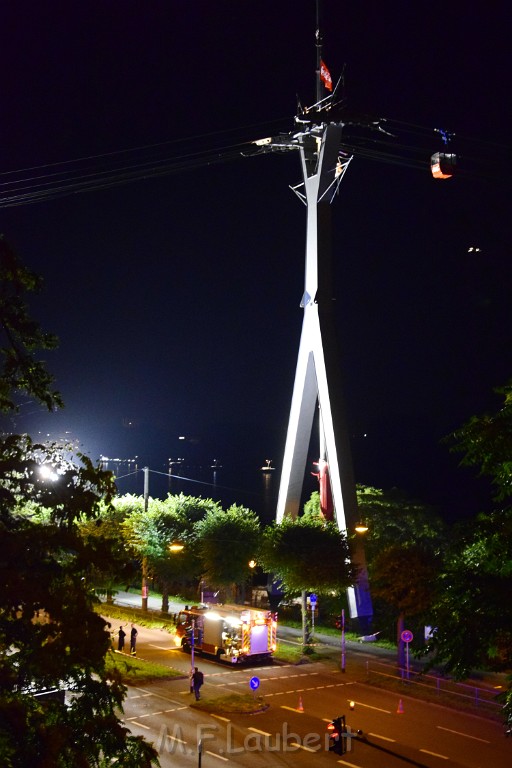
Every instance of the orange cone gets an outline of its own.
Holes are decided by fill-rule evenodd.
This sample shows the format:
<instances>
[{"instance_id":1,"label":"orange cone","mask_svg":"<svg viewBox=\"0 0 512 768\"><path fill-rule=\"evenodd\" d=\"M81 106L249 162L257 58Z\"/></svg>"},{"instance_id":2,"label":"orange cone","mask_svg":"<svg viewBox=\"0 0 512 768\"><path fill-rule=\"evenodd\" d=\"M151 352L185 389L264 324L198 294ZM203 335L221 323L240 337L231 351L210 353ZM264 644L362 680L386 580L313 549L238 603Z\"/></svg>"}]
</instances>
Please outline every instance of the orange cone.
<instances>
[{"instance_id":1,"label":"orange cone","mask_svg":"<svg viewBox=\"0 0 512 768\"><path fill-rule=\"evenodd\" d=\"M398 703L397 714L403 714L404 712L403 703L401 698Z\"/></svg>"},{"instance_id":2,"label":"orange cone","mask_svg":"<svg viewBox=\"0 0 512 768\"><path fill-rule=\"evenodd\" d=\"M300 712L304 712L303 701L302 703L302 698L300 695L297 710Z\"/></svg>"}]
</instances>

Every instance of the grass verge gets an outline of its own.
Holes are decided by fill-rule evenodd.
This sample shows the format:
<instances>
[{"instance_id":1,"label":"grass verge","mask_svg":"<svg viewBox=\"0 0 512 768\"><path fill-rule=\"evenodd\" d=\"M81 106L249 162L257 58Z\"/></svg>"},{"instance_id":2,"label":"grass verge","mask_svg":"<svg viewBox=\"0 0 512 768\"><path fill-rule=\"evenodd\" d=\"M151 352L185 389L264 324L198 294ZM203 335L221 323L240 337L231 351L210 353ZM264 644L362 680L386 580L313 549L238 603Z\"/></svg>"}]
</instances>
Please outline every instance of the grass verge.
<instances>
[{"instance_id":1,"label":"grass verge","mask_svg":"<svg viewBox=\"0 0 512 768\"><path fill-rule=\"evenodd\" d=\"M120 675L123 683L131 685L138 683L146 683L158 679L169 679L179 677L183 677L183 673L164 665L139 659L114 651L110 651L106 657L106 664L107 670L111 671L116 670Z\"/></svg>"},{"instance_id":2,"label":"grass verge","mask_svg":"<svg viewBox=\"0 0 512 768\"><path fill-rule=\"evenodd\" d=\"M155 615L152 611L147 613L138 608L123 607L106 603L102 603L95 606L95 611L109 620L118 621L125 623L132 623L152 629L162 629L170 633L174 632L175 626L174 621L169 617Z\"/></svg>"}]
</instances>

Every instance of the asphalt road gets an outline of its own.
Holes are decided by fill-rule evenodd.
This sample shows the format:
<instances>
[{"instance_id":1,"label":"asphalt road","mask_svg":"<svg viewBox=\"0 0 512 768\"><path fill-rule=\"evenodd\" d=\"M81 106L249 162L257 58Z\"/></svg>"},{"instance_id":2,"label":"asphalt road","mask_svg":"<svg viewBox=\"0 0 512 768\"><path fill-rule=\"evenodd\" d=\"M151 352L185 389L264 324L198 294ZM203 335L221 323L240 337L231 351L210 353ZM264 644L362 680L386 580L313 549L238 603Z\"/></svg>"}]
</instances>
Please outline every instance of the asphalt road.
<instances>
[{"instance_id":1,"label":"asphalt road","mask_svg":"<svg viewBox=\"0 0 512 768\"><path fill-rule=\"evenodd\" d=\"M375 688L366 684L365 659L374 656L375 648L354 643L347 651L346 673L342 673L338 663L320 662L297 666L269 664L252 667L233 667L200 657L195 660L205 676L202 698L213 699L231 693L251 693L249 679L256 675L260 681L258 692L267 708L255 715L208 713L194 709L188 683L191 658L176 647L167 632L139 627L137 657L167 664L183 673L181 678L129 688L125 704L124 721L133 733L142 735L157 746L162 768L200 765L204 768L226 764L234 766L288 766L313 768L330 764L358 768L388 768L452 766L456 768L505 768L512 765L512 740L505 738L499 723ZM326 750L326 723L343 713L352 732L363 730L363 738L348 738L348 751L342 757ZM349 706L350 700L356 703L353 711ZM199 742L203 753L198 753Z\"/></svg>"},{"instance_id":2,"label":"asphalt road","mask_svg":"<svg viewBox=\"0 0 512 768\"><path fill-rule=\"evenodd\" d=\"M437 768L442 765L464 768L504 768L512 763L512 742L506 739L499 724L405 697L398 699L396 694L373 688L325 663L261 667L257 669L231 668L203 660L198 664L206 675L201 697L211 699L234 692L250 693L249 681L255 674L261 682L258 691L268 708L254 715L207 713L194 709L187 678L130 688L125 703L125 723L133 733L143 735L157 746L162 767L199 765L198 744L202 743L201 763L204 767L225 764L249 766L325 766L327 762L357 768L397 768L410 765L420 768ZM334 716L345 714L352 733L362 728L363 737L347 739L348 752L342 757L326 751L326 725ZM354 701L354 711L350 710L349 701Z\"/></svg>"}]
</instances>

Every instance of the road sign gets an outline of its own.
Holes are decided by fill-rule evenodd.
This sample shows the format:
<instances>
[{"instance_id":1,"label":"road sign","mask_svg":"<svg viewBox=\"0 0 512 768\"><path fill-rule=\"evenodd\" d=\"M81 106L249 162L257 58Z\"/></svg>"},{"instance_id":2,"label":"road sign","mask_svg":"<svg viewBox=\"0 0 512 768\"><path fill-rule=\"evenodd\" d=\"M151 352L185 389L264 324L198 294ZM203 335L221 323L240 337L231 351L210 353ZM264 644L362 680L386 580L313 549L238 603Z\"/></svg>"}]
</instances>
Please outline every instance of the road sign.
<instances>
[{"instance_id":1,"label":"road sign","mask_svg":"<svg viewBox=\"0 0 512 768\"><path fill-rule=\"evenodd\" d=\"M316 604L317 602L317 595L315 594L311 594L309 598L311 604Z\"/></svg>"},{"instance_id":2,"label":"road sign","mask_svg":"<svg viewBox=\"0 0 512 768\"><path fill-rule=\"evenodd\" d=\"M249 683L252 690L256 690L259 686L260 685L260 681L258 677L255 676L250 679Z\"/></svg>"},{"instance_id":3,"label":"road sign","mask_svg":"<svg viewBox=\"0 0 512 768\"><path fill-rule=\"evenodd\" d=\"M403 630L401 634L401 638L403 642L408 643L412 641L413 639L413 633L409 630Z\"/></svg>"}]
</instances>

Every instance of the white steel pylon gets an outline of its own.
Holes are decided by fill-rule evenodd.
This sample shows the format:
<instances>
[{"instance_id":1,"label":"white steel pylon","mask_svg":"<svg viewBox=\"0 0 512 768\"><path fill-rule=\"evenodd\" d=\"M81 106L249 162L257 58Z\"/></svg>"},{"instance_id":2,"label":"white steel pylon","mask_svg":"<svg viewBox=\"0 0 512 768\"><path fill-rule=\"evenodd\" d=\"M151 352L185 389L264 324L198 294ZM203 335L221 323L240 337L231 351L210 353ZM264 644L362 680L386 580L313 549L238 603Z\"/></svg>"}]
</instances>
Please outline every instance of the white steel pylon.
<instances>
[{"instance_id":1,"label":"white steel pylon","mask_svg":"<svg viewBox=\"0 0 512 768\"><path fill-rule=\"evenodd\" d=\"M299 145L304 183L294 190L307 206L307 228L304 293L301 303L304 314L276 514L277 523L285 516L298 517L313 422L317 403L319 407L320 446L320 463L327 466L333 505L333 513L340 530L352 533L359 520L349 441L344 411L340 365L335 326L332 290L331 203L352 157L340 155L342 123L329 123L314 126L293 138ZM351 617L359 617L361 625L370 620L372 609L364 558L364 548L357 547L352 561L359 566L358 584L348 592Z\"/></svg>"}]
</instances>

